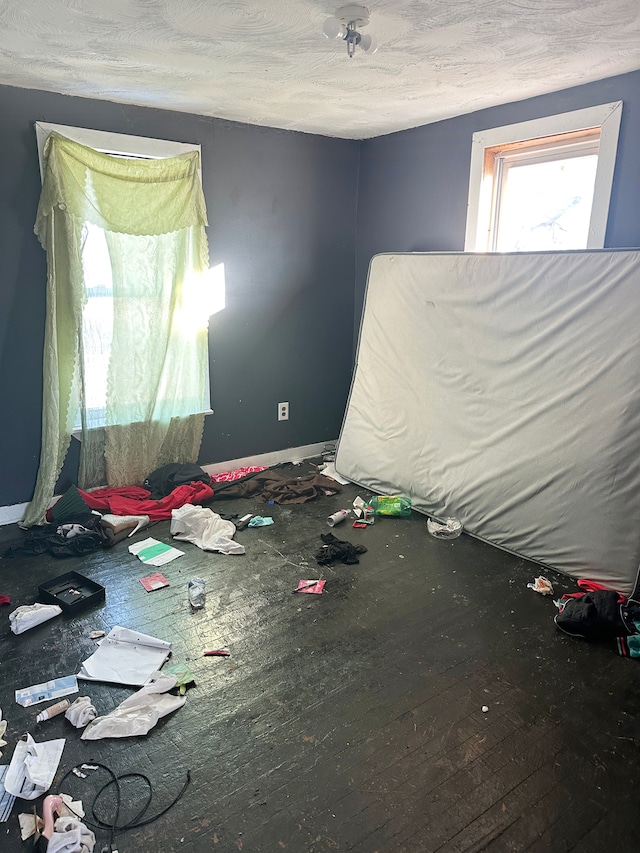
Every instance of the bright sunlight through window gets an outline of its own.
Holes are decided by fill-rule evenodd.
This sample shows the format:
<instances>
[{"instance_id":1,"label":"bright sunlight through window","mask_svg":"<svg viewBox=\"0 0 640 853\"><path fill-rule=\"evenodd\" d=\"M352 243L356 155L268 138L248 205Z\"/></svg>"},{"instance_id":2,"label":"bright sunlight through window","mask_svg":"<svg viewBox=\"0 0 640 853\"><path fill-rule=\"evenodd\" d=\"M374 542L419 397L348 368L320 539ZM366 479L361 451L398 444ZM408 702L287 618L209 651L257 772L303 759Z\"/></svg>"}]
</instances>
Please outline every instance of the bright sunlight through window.
<instances>
[{"instance_id":1,"label":"bright sunlight through window","mask_svg":"<svg viewBox=\"0 0 640 853\"><path fill-rule=\"evenodd\" d=\"M621 111L621 101L603 106L477 133L473 137L468 216L465 250L505 252L603 248Z\"/></svg>"},{"instance_id":2,"label":"bright sunlight through window","mask_svg":"<svg viewBox=\"0 0 640 853\"><path fill-rule=\"evenodd\" d=\"M83 269L88 296L83 312L84 349L82 355L82 367L85 377L86 409L88 417L87 428L100 428L106 425L107 376L112 342L114 316L110 258L104 231L97 226L86 224L82 257ZM176 156L199 148L198 145L98 131L36 121L36 132L41 169L44 146L49 132L54 131L101 152L123 157L159 158ZM221 263L185 283L182 309L179 315L180 328L185 336L207 326L208 318L225 307L225 265ZM74 429L81 430L79 411Z\"/></svg>"}]
</instances>

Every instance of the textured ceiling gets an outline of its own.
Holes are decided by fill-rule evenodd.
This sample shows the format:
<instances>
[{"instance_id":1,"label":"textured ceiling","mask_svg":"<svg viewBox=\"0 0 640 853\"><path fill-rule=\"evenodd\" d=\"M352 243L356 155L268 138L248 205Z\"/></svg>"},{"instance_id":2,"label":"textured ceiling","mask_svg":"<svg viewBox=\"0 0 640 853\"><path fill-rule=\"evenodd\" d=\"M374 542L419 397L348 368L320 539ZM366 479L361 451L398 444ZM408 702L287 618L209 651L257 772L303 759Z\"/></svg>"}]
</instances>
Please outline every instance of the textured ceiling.
<instances>
[{"instance_id":1,"label":"textured ceiling","mask_svg":"<svg viewBox=\"0 0 640 853\"><path fill-rule=\"evenodd\" d=\"M348 59L345 42L325 40L321 30L324 19L343 4L329 0L0 0L0 84L11 85L221 117L243 122L349 138L372 137L640 68L640 0L387 0L371 0L368 32L378 37L379 52Z\"/></svg>"}]
</instances>

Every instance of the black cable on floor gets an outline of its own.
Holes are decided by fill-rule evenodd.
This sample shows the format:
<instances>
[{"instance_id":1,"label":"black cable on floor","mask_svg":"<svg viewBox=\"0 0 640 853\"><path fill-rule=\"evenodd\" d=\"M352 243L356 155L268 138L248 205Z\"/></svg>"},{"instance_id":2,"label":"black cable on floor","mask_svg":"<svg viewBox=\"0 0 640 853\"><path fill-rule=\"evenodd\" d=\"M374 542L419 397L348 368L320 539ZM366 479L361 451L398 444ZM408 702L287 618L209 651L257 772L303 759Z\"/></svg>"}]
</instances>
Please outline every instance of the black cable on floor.
<instances>
[{"instance_id":1,"label":"black cable on floor","mask_svg":"<svg viewBox=\"0 0 640 853\"><path fill-rule=\"evenodd\" d=\"M101 853L111 853L116 832L143 827L157 820L169 811L182 797L191 780L190 770L188 770L185 782L176 797L163 809L152 817L141 820L151 804L153 797L153 786L151 781L145 774L134 772L117 775L107 765L94 761L86 762L105 771L112 777L98 791L91 802L90 809L95 822L90 821L86 817L80 819L90 826L108 831L109 835L108 846L102 848ZM121 780L137 778L143 780L148 787L147 799L141 809L128 821L123 823L119 822L121 806ZM112 820L109 816L101 817L96 810L100 797L114 784L116 791L116 801ZM78 768L74 767L63 776L58 787L62 789L64 782Z\"/></svg>"}]
</instances>

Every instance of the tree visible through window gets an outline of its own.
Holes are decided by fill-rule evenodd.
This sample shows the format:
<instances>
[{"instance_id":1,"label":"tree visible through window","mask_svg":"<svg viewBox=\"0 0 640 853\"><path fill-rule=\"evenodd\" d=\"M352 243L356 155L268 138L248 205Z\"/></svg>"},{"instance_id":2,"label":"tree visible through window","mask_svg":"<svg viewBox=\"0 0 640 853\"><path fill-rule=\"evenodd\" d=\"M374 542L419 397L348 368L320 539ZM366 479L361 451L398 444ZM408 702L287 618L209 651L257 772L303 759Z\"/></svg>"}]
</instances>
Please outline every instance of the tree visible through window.
<instances>
[{"instance_id":1,"label":"tree visible through window","mask_svg":"<svg viewBox=\"0 0 640 853\"><path fill-rule=\"evenodd\" d=\"M466 251L492 251L505 252L603 248L622 102L617 103L477 133L473 138L468 217L465 247Z\"/></svg>"}]
</instances>

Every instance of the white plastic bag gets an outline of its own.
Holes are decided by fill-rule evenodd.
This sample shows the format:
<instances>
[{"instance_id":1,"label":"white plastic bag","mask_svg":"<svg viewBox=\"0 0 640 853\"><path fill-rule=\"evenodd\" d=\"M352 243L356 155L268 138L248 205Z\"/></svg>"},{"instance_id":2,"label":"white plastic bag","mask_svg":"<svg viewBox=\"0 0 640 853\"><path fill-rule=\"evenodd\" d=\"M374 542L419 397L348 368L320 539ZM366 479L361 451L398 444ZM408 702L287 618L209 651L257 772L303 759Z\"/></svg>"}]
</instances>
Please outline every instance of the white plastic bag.
<instances>
[{"instance_id":1,"label":"white plastic bag","mask_svg":"<svg viewBox=\"0 0 640 853\"><path fill-rule=\"evenodd\" d=\"M30 800L36 799L44 793L49 790L58 767L65 744L65 739L54 740L36 743L28 732L17 744L4 780L4 787L7 792L23 799Z\"/></svg>"},{"instance_id":2,"label":"white plastic bag","mask_svg":"<svg viewBox=\"0 0 640 853\"><path fill-rule=\"evenodd\" d=\"M60 606L52 604L35 603L35 604L21 606L9 614L10 626L13 633L17 635L61 614L62 610Z\"/></svg>"},{"instance_id":3,"label":"white plastic bag","mask_svg":"<svg viewBox=\"0 0 640 853\"><path fill-rule=\"evenodd\" d=\"M168 693L176 684L177 676L158 673L156 679L147 684L140 690L125 700L108 715L96 718L86 727L81 736L85 740L94 740L110 737L125 737L145 735L155 726L159 719L175 711L185 704L186 697L173 695Z\"/></svg>"}]
</instances>

